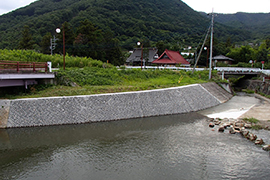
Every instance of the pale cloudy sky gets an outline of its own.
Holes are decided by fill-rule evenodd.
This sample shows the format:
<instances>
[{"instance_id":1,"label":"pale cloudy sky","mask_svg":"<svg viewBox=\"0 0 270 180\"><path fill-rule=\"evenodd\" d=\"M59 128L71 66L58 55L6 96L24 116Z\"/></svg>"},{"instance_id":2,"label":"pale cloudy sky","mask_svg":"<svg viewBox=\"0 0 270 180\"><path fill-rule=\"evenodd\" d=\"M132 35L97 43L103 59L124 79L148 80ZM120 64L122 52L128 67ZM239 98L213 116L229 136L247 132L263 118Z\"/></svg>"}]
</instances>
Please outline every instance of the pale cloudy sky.
<instances>
[{"instance_id":1,"label":"pale cloudy sky","mask_svg":"<svg viewBox=\"0 0 270 180\"><path fill-rule=\"evenodd\" d=\"M202 11L207 13L212 12L212 8L216 13L228 13L245 12L256 13L260 12L269 13L270 11L270 0L181 0L184 2L188 5L193 9L197 11Z\"/></svg>"},{"instance_id":2,"label":"pale cloudy sky","mask_svg":"<svg viewBox=\"0 0 270 180\"><path fill-rule=\"evenodd\" d=\"M207 13L212 12L213 8L215 13L226 13L247 12L262 12L269 13L270 11L270 0L181 0L184 2L188 5L193 9L197 11L202 11ZM37 0L0 0L0 15L7 13L18 8L23 7Z\"/></svg>"},{"instance_id":3,"label":"pale cloudy sky","mask_svg":"<svg viewBox=\"0 0 270 180\"><path fill-rule=\"evenodd\" d=\"M30 4L31 3L35 1L38 1L36 0L0 0L0 15L7 13L18 8L23 7Z\"/></svg>"}]
</instances>

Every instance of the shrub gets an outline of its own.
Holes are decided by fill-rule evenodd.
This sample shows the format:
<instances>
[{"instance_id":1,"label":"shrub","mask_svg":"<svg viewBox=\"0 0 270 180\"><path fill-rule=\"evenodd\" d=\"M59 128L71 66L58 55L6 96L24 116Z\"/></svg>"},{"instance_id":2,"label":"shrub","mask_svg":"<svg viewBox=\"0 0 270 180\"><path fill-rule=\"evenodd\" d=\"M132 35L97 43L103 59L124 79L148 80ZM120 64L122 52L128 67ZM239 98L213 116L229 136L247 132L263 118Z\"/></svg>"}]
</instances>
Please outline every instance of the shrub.
<instances>
[{"instance_id":1,"label":"shrub","mask_svg":"<svg viewBox=\"0 0 270 180\"><path fill-rule=\"evenodd\" d=\"M48 62L48 61L52 62L52 67L55 68L63 67L63 56L56 54L52 56L39 53L32 50L11 50L3 49L5 50L0 50L0 60L16 61L31 62ZM65 66L68 67L77 67L81 68L86 67L100 67L98 68L106 67L108 68L113 67L112 65L108 64L105 66L103 62L98 60L93 60L92 58L82 57L77 57L69 56L68 53L65 57Z\"/></svg>"}]
</instances>

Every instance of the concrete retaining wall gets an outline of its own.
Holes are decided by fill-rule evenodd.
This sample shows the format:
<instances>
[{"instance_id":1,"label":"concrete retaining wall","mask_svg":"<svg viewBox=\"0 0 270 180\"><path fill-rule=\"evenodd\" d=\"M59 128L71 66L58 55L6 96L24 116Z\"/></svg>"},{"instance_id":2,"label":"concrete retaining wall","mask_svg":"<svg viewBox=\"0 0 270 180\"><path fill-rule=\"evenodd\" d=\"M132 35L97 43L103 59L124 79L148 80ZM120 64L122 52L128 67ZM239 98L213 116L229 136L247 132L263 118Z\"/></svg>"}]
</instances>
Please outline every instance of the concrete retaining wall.
<instances>
[{"instance_id":1,"label":"concrete retaining wall","mask_svg":"<svg viewBox=\"0 0 270 180\"><path fill-rule=\"evenodd\" d=\"M172 88L147 91L130 92L96 95L81 96L61 97L39 98L11 100L0 100L0 128L22 127L41 126L51 125L72 124L93 122L117 120L124 119L153 116L174 114L185 113L202 110L203 109L218 105L223 101L219 100L217 93L226 91L213 82L210 88L216 90L214 94L207 90L208 85L204 87L198 84ZM227 93L229 99L231 95Z\"/></svg>"}]
</instances>

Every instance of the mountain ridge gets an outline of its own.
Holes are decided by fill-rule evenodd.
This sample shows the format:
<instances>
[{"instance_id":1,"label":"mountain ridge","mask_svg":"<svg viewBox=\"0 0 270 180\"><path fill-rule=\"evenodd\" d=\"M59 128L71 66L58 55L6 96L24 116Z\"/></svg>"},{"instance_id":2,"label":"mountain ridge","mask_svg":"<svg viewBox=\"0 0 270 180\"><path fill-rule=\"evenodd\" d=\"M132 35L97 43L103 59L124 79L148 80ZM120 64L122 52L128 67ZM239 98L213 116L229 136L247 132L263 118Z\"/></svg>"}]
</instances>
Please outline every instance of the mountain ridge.
<instances>
[{"instance_id":1,"label":"mountain ridge","mask_svg":"<svg viewBox=\"0 0 270 180\"><path fill-rule=\"evenodd\" d=\"M53 35L56 28L61 26L66 21L70 23L75 32L81 21L87 19L103 30L108 30L112 31L115 37L119 39L123 48L128 49L132 48L137 40L143 39L147 39L152 42L163 41L173 43L179 43L184 45L198 43L208 27L210 23L210 19L195 11L182 1L176 0L150 0L146 1L140 0L88 0L39 0L25 7L16 10L4 15L0 16L0 48L15 49L17 45L24 25L28 25L31 29L34 41L38 44L44 35L49 32ZM215 23L216 35L221 41L226 41L227 37L232 37L233 41L237 42L252 38L251 33L245 29L239 29L232 27L225 23L225 26L220 23Z\"/></svg>"}]
</instances>

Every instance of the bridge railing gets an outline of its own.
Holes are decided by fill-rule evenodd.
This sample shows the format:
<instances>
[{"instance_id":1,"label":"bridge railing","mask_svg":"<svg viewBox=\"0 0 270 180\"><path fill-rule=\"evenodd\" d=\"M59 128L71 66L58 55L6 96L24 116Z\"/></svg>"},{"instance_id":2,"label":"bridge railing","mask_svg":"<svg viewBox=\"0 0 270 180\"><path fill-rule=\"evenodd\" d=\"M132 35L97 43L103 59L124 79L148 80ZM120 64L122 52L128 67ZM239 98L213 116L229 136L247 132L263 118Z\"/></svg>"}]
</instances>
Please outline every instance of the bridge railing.
<instances>
[{"instance_id":1,"label":"bridge railing","mask_svg":"<svg viewBox=\"0 0 270 180\"><path fill-rule=\"evenodd\" d=\"M191 71L194 69L190 67L171 67L155 66L144 66L141 68L146 69L165 69L176 70L180 70ZM139 69L142 67L140 66L125 66L126 69ZM196 71L201 71L206 70L205 68L196 68Z\"/></svg>"},{"instance_id":2,"label":"bridge railing","mask_svg":"<svg viewBox=\"0 0 270 180\"><path fill-rule=\"evenodd\" d=\"M262 73L269 76L270 74L270 70L266 70L258 68L254 68L236 67L215 67L214 69L218 71L219 72L228 72L243 73L247 73L245 74L252 73L250 74L254 73L257 74ZM143 66L144 69L166 69L177 70L181 70L190 71L194 69L190 67L167 67L149 66ZM126 69L137 69L141 68L141 66L125 66ZM198 71L209 70L208 68L197 68L194 70Z\"/></svg>"},{"instance_id":3,"label":"bridge railing","mask_svg":"<svg viewBox=\"0 0 270 180\"><path fill-rule=\"evenodd\" d=\"M6 61L0 61L0 72L3 71L14 71L18 72L23 71L30 71L34 72L39 71L43 71L48 72L48 67L47 62L24 62Z\"/></svg>"},{"instance_id":4,"label":"bridge railing","mask_svg":"<svg viewBox=\"0 0 270 180\"><path fill-rule=\"evenodd\" d=\"M249 68L233 67L215 67L214 69L221 72L239 72L243 73L248 72L246 73L251 72L249 73L253 72L256 73L260 73L263 71L259 68Z\"/></svg>"}]
</instances>

